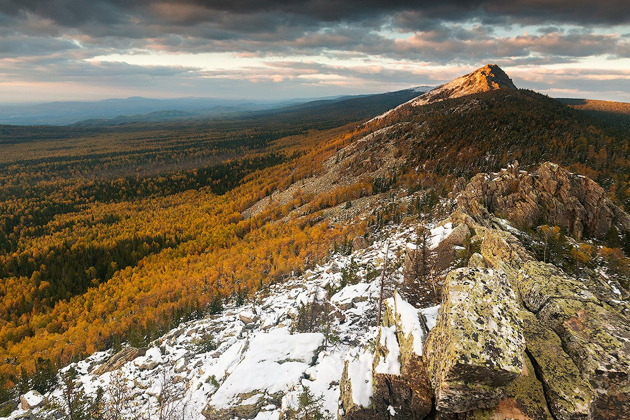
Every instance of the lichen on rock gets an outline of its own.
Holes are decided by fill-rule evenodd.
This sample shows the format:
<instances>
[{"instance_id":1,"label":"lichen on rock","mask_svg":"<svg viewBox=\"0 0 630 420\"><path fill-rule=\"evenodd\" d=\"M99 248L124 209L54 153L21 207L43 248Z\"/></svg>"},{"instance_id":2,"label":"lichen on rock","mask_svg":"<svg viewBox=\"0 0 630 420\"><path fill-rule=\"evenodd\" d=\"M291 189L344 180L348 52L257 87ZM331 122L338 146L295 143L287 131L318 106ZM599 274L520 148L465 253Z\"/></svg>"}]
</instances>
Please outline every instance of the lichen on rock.
<instances>
[{"instance_id":1,"label":"lichen on rock","mask_svg":"<svg viewBox=\"0 0 630 420\"><path fill-rule=\"evenodd\" d=\"M553 265L537 261L531 261L524 264L518 275L517 286L524 304L531 312L537 312L541 310L549 300L561 298L584 301L597 302L596 298L584 285L584 283L573 279L569 277L561 270Z\"/></svg>"},{"instance_id":2,"label":"lichen on rock","mask_svg":"<svg viewBox=\"0 0 630 420\"><path fill-rule=\"evenodd\" d=\"M494 407L486 409L475 410L467 415L467 419L474 420L497 419L540 420L551 420L553 418L547 406L542 384L537 378L532 363L525 354L523 358L524 362L523 370L520 376L506 388L504 396L498 404Z\"/></svg>"},{"instance_id":3,"label":"lichen on rock","mask_svg":"<svg viewBox=\"0 0 630 420\"><path fill-rule=\"evenodd\" d=\"M521 315L524 322L524 330L526 341L527 352L534 364L537 374L543 382L546 396L551 411L557 419L586 419L590 418L593 391L588 382L583 379L578 368L562 347L562 343L558 335L537 319L535 315L526 310L522 310Z\"/></svg>"},{"instance_id":4,"label":"lichen on rock","mask_svg":"<svg viewBox=\"0 0 630 420\"><path fill-rule=\"evenodd\" d=\"M435 394L436 407L439 411L452 412L462 412L495 405L505 392L505 388L522 373L525 344L517 299L505 275L495 270L475 268L461 268L450 272L445 283L442 306L438 315L437 324L429 335L426 343L426 356Z\"/></svg>"}]
</instances>

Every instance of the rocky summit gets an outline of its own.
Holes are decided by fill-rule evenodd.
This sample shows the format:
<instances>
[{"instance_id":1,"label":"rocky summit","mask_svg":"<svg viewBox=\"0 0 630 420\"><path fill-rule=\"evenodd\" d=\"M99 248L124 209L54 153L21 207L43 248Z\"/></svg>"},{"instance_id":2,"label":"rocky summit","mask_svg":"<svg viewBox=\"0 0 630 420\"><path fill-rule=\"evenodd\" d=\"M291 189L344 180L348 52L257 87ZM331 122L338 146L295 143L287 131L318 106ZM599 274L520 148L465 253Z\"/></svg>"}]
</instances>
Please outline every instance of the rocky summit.
<instances>
[{"instance_id":1,"label":"rocky summit","mask_svg":"<svg viewBox=\"0 0 630 420\"><path fill-rule=\"evenodd\" d=\"M419 106L451 98L456 98L468 95L501 89L516 89L516 87L509 77L499 66L493 64L489 64L478 69L471 73L455 79L428 92L409 102L412 106Z\"/></svg>"},{"instance_id":2,"label":"rocky summit","mask_svg":"<svg viewBox=\"0 0 630 420\"><path fill-rule=\"evenodd\" d=\"M468 74L455 79L450 82L439 86L395 108L376 118L380 119L406 107L415 107L474 94L503 89L516 90L517 88L509 77L498 65L492 64L488 64Z\"/></svg>"}]
</instances>

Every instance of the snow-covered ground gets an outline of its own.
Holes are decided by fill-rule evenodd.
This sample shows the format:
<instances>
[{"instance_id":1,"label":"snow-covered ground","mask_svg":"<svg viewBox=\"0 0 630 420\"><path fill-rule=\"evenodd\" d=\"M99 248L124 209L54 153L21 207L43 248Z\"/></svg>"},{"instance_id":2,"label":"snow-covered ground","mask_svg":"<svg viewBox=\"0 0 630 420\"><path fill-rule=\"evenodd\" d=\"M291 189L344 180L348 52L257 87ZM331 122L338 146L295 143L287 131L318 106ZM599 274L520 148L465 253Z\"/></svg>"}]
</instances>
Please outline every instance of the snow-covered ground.
<instances>
[{"instance_id":1,"label":"snow-covered ground","mask_svg":"<svg viewBox=\"0 0 630 420\"><path fill-rule=\"evenodd\" d=\"M161 389L169 385L178 389L182 398L179 403L188 420L206 419L202 413L210 404L214 410L228 410L236 406L257 406L257 419L278 419L282 411L297 404L298 397L306 386L321 401L323 410L336 418L339 402L340 382L345 360L354 361L349 368L359 370L352 375L365 376L364 387L371 387L372 358L362 351L375 340L380 327L376 325L380 275L373 275L384 267L388 248L389 267L396 267L389 275L390 290L403 280L401 264L407 246L413 241L413 227L392 227L366 249L354 251L351 256L335 255L328 262L280 284L273 285L243 306L228 305L220 314L182 324L154 342L145 355L128 362L118 370L97 376L92 372L112 356L111 351L97 353L73 365L87 394L94 397L99 387L106 390L122 382L128 386L132 396L131 411L145 415L156 413ZM292 330L299 306L323 298L333 286L336 291L329 299L336 315L327 334L320 332L299 333ZM358 282L339 289L345 269L355 268ZM378 368L393 372L398 364L393 359L386 360ZM200 346L210 336L217 347L210 351L200 350ZM440 228L431 235L439 242L447 228ZM49 400L60 400L61 388L47 395ZM369 390L363 391L357 386L358 400L372 394ZM381 340L396 342L391 333L381 334ZM409 324L415 334L421 334L415 320ZM10 418L17 418L25 410L16 410ZM403 301L395 303L405 306Z\"/></svg>"}]
</instances>

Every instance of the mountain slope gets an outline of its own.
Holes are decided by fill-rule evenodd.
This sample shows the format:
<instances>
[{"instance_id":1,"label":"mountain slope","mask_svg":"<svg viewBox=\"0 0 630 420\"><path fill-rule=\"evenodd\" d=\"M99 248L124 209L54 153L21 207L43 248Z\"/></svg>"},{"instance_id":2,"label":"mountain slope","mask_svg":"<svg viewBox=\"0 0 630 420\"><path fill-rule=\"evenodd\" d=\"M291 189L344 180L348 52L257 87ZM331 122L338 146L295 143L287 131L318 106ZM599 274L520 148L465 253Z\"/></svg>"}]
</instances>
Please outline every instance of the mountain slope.
<instances>
[{"instance_id":1,"label":"mountain slope","mask_svg":"<svg viewBox=\"0 0 630 420\"><path fill-rule=\"evenodd\" d=\"M609 101L582 99L577 99L559 98L558 101L570 107L581 111L608 126L617 128L621 133L630 131L630 103L625 103Z\"/></svg>"}]
</instances>

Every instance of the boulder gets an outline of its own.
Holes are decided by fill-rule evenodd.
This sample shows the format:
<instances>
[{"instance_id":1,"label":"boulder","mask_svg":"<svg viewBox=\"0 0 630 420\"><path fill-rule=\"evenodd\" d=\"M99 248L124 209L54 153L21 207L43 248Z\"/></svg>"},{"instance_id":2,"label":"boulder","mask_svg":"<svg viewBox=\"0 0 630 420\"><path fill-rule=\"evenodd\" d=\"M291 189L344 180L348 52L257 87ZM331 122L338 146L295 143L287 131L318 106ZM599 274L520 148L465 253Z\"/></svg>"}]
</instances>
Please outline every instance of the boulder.
<instances>
[{"instance_id":1,"label":"boulder","mask_svg":"<svg viewBox=\"0 0 630 420\"><path fill-rule=\"evenodd\" d=\"M152 370L164 362L160 349L156 347L152 347L146 351L145 355L137 358L134 361L135 366L140 370Z\"/></svg>"},{"instance_id":2,"label":"boulder","mask_svg":"<svg viewBox=\"0 0 630 420\"><path fill-rule=\"evenodd\" d=\"M343 413L340 417L347 420L377 420L383 417L375 410L372 404L373 387L372 376L373 354L367 351L352 359L346 360L344 366L340 382L340 402Z\"/></svg>"},{"instance_id":3,"label":"boulder","mask_svg":"<svg viewBox=\"0 0 630 420\"><path fill-rule=\"evenodd\" d=\"M590 419L591 407L594 394L588 382L583 379L578 368L564 350L560 339L553 331L538 320L535 315L526 310L521 310L521 316L523 321L527 352L532 361L537 374L543 383L546 397L551 411L556 419Z\"/></svg>"},{"instance_id":4,"label":"boulder","mask_svg":"<svg viewBox=\"0 0 630 420\"><path fill-rule=\"evenodd\" d=\"M352 246L354 251L361 250L367 248L369 244L368 243L365 237L361 236L357 237L355 237L352 242Z\"/></svg>"},{"instance_id":5,"label":"boulder","mask_svg":"<svg viewBox=\"0 0 630 420\"><path fill-rule=\"evenodd\" d=\"M427 371L420 357L414 354L405 356L406 365L401 367L401 352L396 332L396 324L388 327L381 327L378 337L373 366L373 395L372 400L375 410L385 416L395 411L396 418L413 420L423 418L431 411L433 394L429 383Z\"/></svg>"},{"instance_id":6,"label":"boulder","mask_svg":"<svg viewBox=\"0 0 630 420\"><path fill-rule=\"evenodd\" d=\"M413 358L420 358L423 354L423 344L427 327L423 323L423 319L420 311L402 298L396 291L393 297L385 300L385 309L383 317L383 325L387 327L394 326L401 354L400 358L403 372L409 370L408 366Z\"/></svg>"},{"instance_id":7,"label":"boulder","mask_svg":"<svg viewBox=\"0 0 630 420\"><path fill-rule=\"evenodd\" d=\"M253 419L261 412L262 408L270 405L280 407L282 402L282 393L271 394L255 392L250 392L239 395L239 400L229 407L221 408L210 405L205 408L202 413L208 420L230 420L235 418L244 419Z\"/></svg>"},{"instance_id":8,"label":"boulder","mask_svg":"<svg viewBox=\"0 0 630 420\"><path fill-rule=\"evenodd\" d=\"M238 315L239 319L245 324L251 324L257 321L258 318L253 312L249 311L241 311Z\"/></svg>"},{"instance_id":9,"label":"boulder","mask_svg":"<svg viewBox=\"0 0 630 420\"><path fill-rule=\"evenodd\" d=\"M436 327L430 332L425 344L428 369L435 394L435 403L438 411L451 412L464 412L476 409L495 406L505 393L507 386L522 374L525 345L521 320L516 296L505 275L495 270L475 268L461 268L450 272L446 280L443 293L443 302L438 315Z\"/></svg>"},{"instance_id":10,"label":"boulder","mask_svg":"<svg viewBox=\"0 0 630 420\"><path fill-rule=\"evenodd\" d=\"M468 263L468 267L487 268L487 266L481 254L474 252L469 259Z\"/></svg>"},{"instance_id":11,"label":"boulder","mask_svg":"<svg viewBox=\"0 0 630 420\"><path fill-rule=\"evenodd\" d=\"M25 394L20 396L20 408L23 410L30 410L39 406L44 402L44 397L36 390L31 390Z\"/></svg>"},{"instance_id":12,"label":"boulder","mask_svg":"<svg viewBox=\"0 0 630 420\"><path fill-rule=\"evenodd\" d=\"M455 246L463 246L470 237L471 236L471 232L467 225L462 223L453 228L451 232L442 240L436 248L441 247L439 246L451 248Z\"/></svg>"},{"instance_id":13,"label":"boulder","mask_svg":"<svg viewBox=\"0 0 630 420\"><path fill-rule=\"evenodd\" d=\"M485 263L490 267L504 271L511 282L517 271L524 264L535 259L525 250L517 238L510 233L502 230L494 229L478 228L478 235L482 238L481 245L481 254Z\"/></svg>"},{"instance_id":14,"label":"boulder","mask_svg":"<svg viewBox=\"0 0 630 420\"><path fill-rule=\"evenodd\" d=\"M357 306L355 304L367 301L371 294L370 291L370 284L366 283L360 283L353 285L348 285L332 296L330 300L339 308L343 310L347 310Z\"/></svg>"},{"instance_id":15,"label":"boulder","mask_svg":"<svg viewBox=\"0 0 630 420\"><path fill-rule=\"evenodd\" d=\"M126 347L117 353L100 366L93 371L92 374L98 376L103 374L109 372L116 370L120 368L127 363L134 360L139 357L145 355L148 349L146 348L142 348Z\"/></svg>"}]
</instances>

